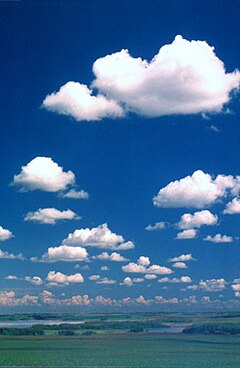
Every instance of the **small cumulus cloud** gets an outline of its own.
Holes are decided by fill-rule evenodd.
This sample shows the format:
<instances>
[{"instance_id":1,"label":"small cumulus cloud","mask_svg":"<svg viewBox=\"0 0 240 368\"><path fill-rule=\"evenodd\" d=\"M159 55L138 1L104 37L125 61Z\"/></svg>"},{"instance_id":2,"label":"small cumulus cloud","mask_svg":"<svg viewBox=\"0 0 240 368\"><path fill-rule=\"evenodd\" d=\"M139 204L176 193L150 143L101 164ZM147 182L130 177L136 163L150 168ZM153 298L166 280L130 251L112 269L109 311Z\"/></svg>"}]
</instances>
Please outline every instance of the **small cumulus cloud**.
<instances>
[{"instance_id":1,"label":"small cumulus cloud","mask_svg":"<svg viewBox=\"0 0 240 368\"><path fill-rule=\"evenodd\" d=\"M180 221L177 225L178 228L182 230L188 229L199 228L204 225L211 226L216 225L218 220L218 216L217 215L213 215L209 210L204 210L196 212L193 214L187 213L183 215L182 216Z\"/></svg>"},{"instance_id":2,"label":"small cumulus cloud","mask_svg":"<svg viewBox=\"0 0 240 368\"><path fill-rule=\"evenodd\" d=\"M23 221L29 221L38 222L42 224L49 224L53 225L57 223L56 222L65 220L69 220L80 219L80 217L75 213L71 210L69 209L61 211L54 208L41 208L34 212L28 212L25 217Z\"/></svg>"},{"instance_id":3,"label":"small cumulus cloud","mask_svg":"<svg viewBox=\"0 0 240 368\"><path fill-rule=\"evenodd\" d=\"M218 233L214 236L209 235L203 239L205 240L203 241L207 241L215 243L230 243L234 241L233 237L232 236L222 235Z\"/></svg>"},{"instance_id":4,"label":"small cumulus cloud","mask_svg":"<svg viewBox=\"0 0 240 368\"><path fill-rule=\"evenodd\" d=\"M173 208L190 207L201 208L212 205L225 196L230 192L232 193L239 192L239 177L234 178L232 175L219 175L215 178L209 174L205 173L201 170L196 170L191 176L187 176L179 180L170 182L167 186L163 187L153 199L154 205L158 207Z\"/></svg>"},{"instance_id":5,"label":"small cumulus cloud","mask_svg":"<svg viewBox=\"0 0 240 368\"><path fill-rule=\"evenodd\" d=\"M172 267L181 269L185 269L188 268L186 264L183 262L175 262L177 263L173 263L172 266Z\"/></svg>"},{"instance_id":6,"label":"small cumulus cloud","mask_svg":"<svg viewBox=\"0 0 240 368\"><path fill-rule=\"evenodd\" d=\"M0 241L4 241L9 239L14 236L10 230L6 229L4 229L1 225L0 228Z\"/></svg>"},{"instance_id":7,"label":"small cumulus cloud","mask_svg":"<svg viewBox=\"0 0 240 368\"><path fill-rule=\"evenodd\" d=\"M94 247L102 249L123 250L134 249L134 244L130 241L125 242L125 241L122 235L118 235L110 230L106 223L94 228L90 229L88 228L75 230L74 232L69 234L67 238L63 240L63 245L78 246L83 246Z\"/></svg>"},{"instance_id":8,"label":"small cumulus cloud","mask_svg":"<svg viewBox=\"0 0 240 368\"><path fill-rule=\"evenodd\" d=\"M122 266L122 270L125 272L129 273L133 273L152 274L170 274L174 271L164 266L156 265L151 265L150 267L150 261L148 257L140 256L137 262L138 263L131 262L128 264L124 266Z\"/></svg>"},{"instance_id":9,"label":"small cumulus cloud","mask_svg":"<svg viewBox=\"0 0 240 368\"><path fill-rule=\"evenodd\" d=\"M177 257L171 258L170 259L169 257L168 262L180 262L195 261L195 260L192 255L193 254L183 254Z\"/></svg>"},{"instance_id":10,"label":"small cumulus cloud","mask_svg":"<svg viewBox=\"0 0 240 368\"><path fill-rule=\"evenodd\" d=\"M224 214L228 214L232 215L235 214L240 214L240 199L238 198L234 198L232 201L227 204L225 210L224 209Z\"/></svg>"},{"instance_id":11,"label":"small cumulus cloud","mask_svg":"<svg viewBox=\"0 0 240 368\"><path fill-rule=\"evenodd\" d=\"M104 252L98 255L93 257L95 259L102 261L106 261L121 262L125 262L129 260L125 258L118 253L116 252L114 252L110 254L106 252Z\"/></svg>"},{"instance_id":12,"label":"small cumulus cloud","mask_svg":"<svg viewBox=\"0 0 240 368\"><path fill-rule=\"evenodd\" d=\"M64 198L79 199L87 199L89 198L89 194L85 191L84 190L76 191L75 189L71 189L71 190L65 193L60 193L60 197Z\"/></svg>"},{"instance_id":13,"label":"small cumulus cloud","mask_svg":"<svg viewBox=\"0 0 240 368\"><path fill-rule=\"evenodd\" d=\"M193 229L187 229L189 230L184 230L176 235L176 239L180 240L189 239L193 239L197 237L197 230Z\"/></svg>"},{"instance_id":14,"label":"small cumulus cloud","mask_svg":"<svg viewBox=\"0 0 240 368\"><path fill-rule=\"evenodd\" d=\"M156 222L155 224L151 225L151 224L146 227L145 230L150 231L162 230L166 228L169 224L170 223L162 221L160 222Z\"/></svg>"},{"instance_id":15,"label":"small cumulus cloud","mask_svg":"<svg viewBox=\"0 0 240 368\"><path fill-rule=\"evenodd\" d=\"M19 260L24 260L24 258L22 254L21 253L17 255L16 255L12 253L6 252L8 251L2 251L0 248L0 259L7 259L11 260L9 259L14 260L12 259Z\"/></svg>"},{"instance_id":16,"label":"small cumulus cloud","mask_svg":"<svg viewBox=\"0 0 240 368\"><path fill-rule=\"evenodd\" d=\"M38 276L32 276L34 277L26 276L25 275L24 280L32 284L33 285L38 286L43 284L43 280Z\"/></svg>"},{"instance_id":17,"label":"small cumulus cloud","mask_svg":"<svg viewBox=\"0 0 240 368\"><path fill-rule=\"evenodd\" d=\"M49 271L46 280L47 281L49 286L66 286L70 284L83 283L84 281L84 280L83 276L79 273L74 274L69 276L64 274L60 272L53 271Z\"/></svg>"},{"instance_id":18,"label":"small cumulus cloud","mask_svg":"<svg viewBox=\"0 0 240 368\"><path fill-rule=\"evenodd\" d=\"M52 247L48 248L47 252L39 259L35 257L30 258L34 262L55 262L62 261L69 262L84 261L88 261L88 254L85 248L81 247L75 247L63 245L62 245L58 247Z\"/></svg>"}]
</instances>

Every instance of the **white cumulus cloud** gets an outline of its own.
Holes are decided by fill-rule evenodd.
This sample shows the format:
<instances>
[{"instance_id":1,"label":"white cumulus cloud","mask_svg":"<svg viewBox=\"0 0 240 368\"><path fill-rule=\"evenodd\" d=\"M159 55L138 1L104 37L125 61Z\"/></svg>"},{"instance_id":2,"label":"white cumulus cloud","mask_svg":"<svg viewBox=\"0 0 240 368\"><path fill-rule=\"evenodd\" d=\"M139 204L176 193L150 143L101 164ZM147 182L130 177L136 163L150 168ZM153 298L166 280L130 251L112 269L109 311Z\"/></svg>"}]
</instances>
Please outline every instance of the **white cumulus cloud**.
<instances>
[{"instance_id":1,"label":"white cumulus cloud","mask_svg":"<svg viewBox=\"0 0 240 368\"><path fill-rule=\"evenodd\" d=\"M227 204L225 210L224 209L224 214L240 214L240 199L238 198L234 198L232 201Z\"/></svg>"},{"instance_id":2,"label":"white cumulus cloud","mask_svg":"<svg viewBox=\"0 0 240 368\"><path fill-rule=\"evenodd\" d=\"M72 171L64 172L62 167L61 167L49 157L36 157L25 166L22 167L20 174L14 176L13 185L20 186L23 191L29 191L38 190L50 192L56 192L65 190L69 185L73 185L75 182L75 176Z\"/></svg>"},{"instance_id":3,"label":"white cumulus cloud","mask_svg":"<svg viewBox=\"0 0 240 368\"><path fill-rule=\"evenodd\" d=\"M29 276L25 276L24 280L34 285L38 286L43 284L43 280L38 276L32 276L34 277Z\"/></svg>"},{"instance_id":4,"label":"white cumulus cloud","mask_svg":"<svg viewBox=\"0 0 240 368\"><path fill-rule=\"evenodd\" d=\"M197 230L193 229L186 229L188 230L184 230L176 235L176 239L181 240L188 239L192 239L196 238L197 234Z\"/></svg>"},{"instance_id":5,"label":"white cumulus cloud","mask_svg":"<svg viewBox=\"0 0 240 368\"><path fill-rule=\"evenodd\" d=\"M122 117L124 114L124 112L117 102L112 99L107 99L104 95L100 94L96 96L92 95L93 91L86 86L77 82L71 81L62 86L59 91L51 94L46 97L43 102L42 106L48 110L59 114L73 117L75 120L80 121L84 120L89 121L94 121L99 120L105 118L113 118Z\"/></svg>"},{"instance_id":6,"label":"white cumulus cloud","mask_svg":"<svg viewBox=\"0 0 240 368\"><path fill-rule=\"evenodd\" d=\"M106 261L121 262L125 262L129 260L125 258L118 253L116 252L114 252L110 254L106 252L104 252L92 258L97 259L101 261Z\"/></svg>"},{"instance_id":7,"label":"white cumulus cloud","mask_svg":"<svg viewBox=\"0 0 240 368\"><path fill-rule=\"evenodd\" d=\"M2 251L0 248L0 259L14 259L23 260L24 258L22 254L21 253L16 255L12 253L6 252L8 251Z\"/></svg>"},{"instance_id":8,"label":"white cumulus cloud","mask_svg":"<svg viewBox=\"0 0 240 368\"><path fill-rule=\"evenodd\" d=\"M180 255L180 256L168 259L168 262L183 262L195 260L192 255L193 254L184 254Z\"/></svg>"},{"instance_id":9,"label":"white cumulus cloud","mask_svg":"<svg viewBox=\"0 0 240 368\"><path fill-rule=\"evenodd\" d=\"M85 248L81 247L75 247L63 245L62 245L58 247L52 247L48 248L47 253L44 254L39 261L36 257L31 258L32 261L49 262L53 262L64 261L68 262L83 261L87 261L88 259L88 254Z\"/></svg>"},{"instance_id":10,"label":"white cumulus cloud","mask_svg":"<svg viewBox=\"0 0 240 368\"><path fill-rule=\"evenodd\" d=\"M63 198L81 199L87 199L89 198L89 194L85 191L83 190L77 191L74 189L70 189L69 191L65 193L61 193L60 196Z\"/></svg>"},{"instance_id":11,"label":"white cumulus cloud","mask_svg":"<svg viewBox=\"0 0 240 368\"><path fill-rule=\"evenodd\" d=\"M177 263L173 263L172 266L172 267L181 269L185 269L188 268L186 264L183 262L175 262Z\"/></svg>"},{"instance_id":12,"label":"white cumulus cloud","mask_svg":"<svg viewBox=\"0 0 240 368\"><path fill-rule=\"evenodd\" d=\"M27 221L31 221L38 222L44 224L50 224L54 225L57 221L79 219L78 215L71 210L69 209L61 211L54 208L45 208L43 209L41 208L34 212L28 212L23 220Z\"/></svg>"},{"instance_id":13,"label":"white cumulus cloud","mask_svg":"<svg viewBox=\"0 0 240 368\"><path fill-rule=\"evenodd\" d=\"M189 213L182 215L180 222L177 224L178 228L183 230L188 229L199 228L204 225L213 226L211 225L216 225L218 220L218 216L217 215L213 215L210 211L206 210L202 210L202 211L195 212L193 215Z\"/></svg>"},{"instance_id":14,"label":"white cumulus cloud","mask_svg":"<svg viewBox=\"0 0 240 368\"><path fill-rule=\"evenodd\" d=\"M157 195L153 199L154 206L161 207L177 208L184 207L192 207L201 208L212 205L221 198L226 196L229 191L239 191L239 178L228 175L219 175L215 178L209 174L205 173L201 170L196 170L191 176L187 176L179 180L173 181L161 189Z\"/></svg>"},{"instance_id":15,"label":"white cumulus cloud","mask_svg":"<svg viewBox=\"0 0 240 368\"><path fill-rule=\"evenodd\" d=\"M1 225L0 228L0 241L4 241L10 239L12 236L13 238L13 235L11 231L7 229L4 229Z\"/></svg>"},{"instance_id":16,"label":"white cumulus cloud","mask_svg":"<svg viewBox=\"0 0 240 368\"><path fill-rule=\"evenodd\" d=\"M227 73L223 63L216 55L212 46L205 41L189 41L178 35L171 44L162 46L157 54L149 61L145 60L140 57L135 58L125 49L98 59L93 63L93 72L95 76L90 88L77 82L69 82L62 86L59 91L48 95L43 102L43 107L59 114L68 115L79 121L84 120L88 121L101 119L107 117L114 118L123 116L127 113L131 112L148 117L155 117L176 114L188 114L221 112L231 98L231 92L239 88L240 80L240 74L238 70ZM96 96L92 91L93 87L96 91Z\"/></svg>"},{"instance_id":17,"label":"white cumulus cloud","mask_svg":"<svg viewBox=\"0 0 240 368\"><path fill-rule=\"evenodd\" d=\"M69 276L64 274L60 272L53 271L49 271L49 272L46 279L52 287L53 286L65 286L71 284L79 283L83 283L84 281L84 280L83 276L79 273L74 274Z\"/></svg>"},{"instance_id":18,"label":"white cumulus cloud","mask_svg":"<svg viewBox=\"0 0 240 368\"><path fill-rule=\"evenodd\" d=\"M204 237L204 241L207 241L217 243L230 243L234 241L233 237L231 236L224 235L218 234L216 234L216 235L212 237L213 236L209 235L205 238Z\"/></svg>"},{"instance_id":19,"label":"white cumulus cloud","mask_svg":"<svg viewBox=\"0 0 240 368\"><path fill-rule=\"evenodd\" d=\"M153 225L151 225L151 224L146 227L145 230L149 231L162 230L166 228L168 224L167 222L161 221L162 222L157 222Z\"/></svg>"},{"instance_id":20,"label":"white cumulus cloud","mask_svg":"<svg viewBox=\"0 0 240 368\"><path fill-rule=\"evenodd\" d=\"M67 245L76 246L89 246L96 247L102 249L122 250L133 249L135 245L131 241L125 242L123 236L115 234L109 229L106 223L94 228L90 229L88 228L75 230L74 232L69 234L67 238L63 240L63 244Z\"/></svg>"}]
</instances>

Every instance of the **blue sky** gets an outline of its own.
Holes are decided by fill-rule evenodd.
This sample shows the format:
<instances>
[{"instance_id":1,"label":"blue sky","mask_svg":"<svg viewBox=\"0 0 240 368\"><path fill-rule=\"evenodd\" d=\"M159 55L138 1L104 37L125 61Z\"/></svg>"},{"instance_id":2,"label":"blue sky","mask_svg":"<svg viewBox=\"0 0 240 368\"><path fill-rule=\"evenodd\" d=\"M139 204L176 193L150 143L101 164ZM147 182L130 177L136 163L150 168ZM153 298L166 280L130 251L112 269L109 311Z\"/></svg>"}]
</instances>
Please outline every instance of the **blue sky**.
<instances>
[{"instance_id":1,"label":"blue sky","mask_svg":"<svg viewBox=\"0 0 240 368\"><path fill-rule=\"evenodd\" d=\"M74 309L88 311L103 309L109 310L170 309L216 308L239 309L240 285L239 262L240 171L239 150L239 64L239 1L151 1L92 1L39 1L1 2L1 104L1 126L0 165L1 177L0 262L1 266L0 289L0 310L67 310Z\"/></svg>"}]
</instances>

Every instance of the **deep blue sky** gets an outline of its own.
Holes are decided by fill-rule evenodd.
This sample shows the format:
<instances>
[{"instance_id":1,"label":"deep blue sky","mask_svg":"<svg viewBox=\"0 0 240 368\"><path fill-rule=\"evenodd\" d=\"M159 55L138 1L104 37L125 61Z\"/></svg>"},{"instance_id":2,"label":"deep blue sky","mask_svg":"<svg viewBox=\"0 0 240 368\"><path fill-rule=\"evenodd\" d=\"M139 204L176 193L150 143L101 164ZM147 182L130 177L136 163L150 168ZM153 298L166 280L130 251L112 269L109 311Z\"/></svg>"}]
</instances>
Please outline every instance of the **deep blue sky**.
<instances>
[{"instance_id":1,"label":"deep blue sky","mask_svg":"<svg viewBox=\"0 0 240 368\"><path fill-rule=\"evenodd\" d=\"M1 84L0 117L1 121L0 168L1 175L0 198L1 205L0 226L11 231L15 236L0 243L2 251L16 254L23 253L25 260L0 259L0 294L14 290L16 302L8 301L9 305L18 304L23 310L29 306L20 300L24 295L39 296L44 289L50 291L56 299L86 294L91 298L101 295L107 298L123 299L127 297L136 298L141 294L147 299L152 299L157 295L167 299L196 297L201 307L201 297L208 296L224 308L238 307L239 297L234 295L233 280L239 278L240 245L239 240L239 215L222 215L225 206L233 197L203 208L159 208L153 205L152 199L160 190L171 182L185 177L200 169L214 177L219 174L240 175L239 140L240 136L239 113L239 94L234 95L227 106L233 113L210 114L206 119L201 114L175 115L151 118L132 114L120 119L103 119L97 122L77 121L70 117L52 113L41 107L44 98L69 81L84 83L89 86L93 79L92 64L99 58L127 48L133 57L151 60L163 45L172 43L176 35L181 34L185 39L206 41L210 46L214 46L217 57L224 62L227 73L240 67L239 15L240 11L240 0L184 1L148 1L144 0L116 1L21 1L0 3L0 50ZM143 274L124 273L120 267L128 263L91 260L88 270L83 269L85 262L60 262L52 263L30 262L31 257L41 258L48 248L60 246L63 240L77 229L97 227L106 222L110 230L135 243L135 249L119 252L134 263L141 256L149 257L152 264L170 267L175 271L172 275L158 275L156 280L146 280L131 287L120 285L125 277L144 278ZM10 185L14 176L20 173L22 167L38 156L49 157L66 171L71 170L75 175L78 188L89 192L89 200L59 198L58 194L39 190L20 192L18 187ZM219 216L216 226L202 226L196 239L175 240L178 229L174 226L183 214L206 209ZM24 215L40 208L55 208L62 211L69 208L80 216L80 220L65 221L50 225L24 221ZM85 283L74 283L63 287L49 286L46 279L48 272L54 270L69 276L79 272L84 276ZM180 290L190 285L199 285L200 280L226 280L225 288L213 292L206 289ZM187 262L188 269L173 269L167 259L190 253L197 261ZM227 243L215 243L202 240L208 235L213 236L218 233L232 237L234 241ZM111 285L97 285L87 278L92 275L98 275L117 281ZM189 276L193 283L158 283L157 279ZM172 225L161 231L146 231L145 226L165 220ZM25 276L39 276L43 282L38 287L24 280ZM101 249L86 247L90 257L102 253ZM15 275L17 280L5 280L8 275ZM101 271L100 266L108 266L110 271ZM214 304L208 304L208 308L214 308ZM133 303L133 310L139 308ZM43 307L40 300L38 309ZM81 266L77 269L73 267L77 264Z\"/></svg>"}]
</instances>

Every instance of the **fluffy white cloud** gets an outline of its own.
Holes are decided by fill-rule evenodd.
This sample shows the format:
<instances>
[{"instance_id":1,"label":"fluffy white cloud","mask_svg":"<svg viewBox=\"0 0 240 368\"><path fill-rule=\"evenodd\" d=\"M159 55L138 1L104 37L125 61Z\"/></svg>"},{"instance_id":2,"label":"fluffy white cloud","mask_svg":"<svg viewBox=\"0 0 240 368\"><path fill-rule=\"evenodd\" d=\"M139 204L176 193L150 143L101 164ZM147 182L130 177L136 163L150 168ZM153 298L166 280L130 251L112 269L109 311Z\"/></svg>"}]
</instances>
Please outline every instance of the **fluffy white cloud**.
<instances>
[{"instance_id":1,"label":"fluffy white cloud","mask_svg":"<svg viewBox=\"0 0 240 368\"><path fill-rule=\"evenodd\" d=\"M106 277L102 277L104 278L100 278L97 282L96 280L96 284L103 284L107 285L116 284L116 280L109 279Z\"/></svg>"},{"instance_id":2,"label":"fluffy white cloud","mask_svg":"<svg viewBox=\"0 0 240 368\"><path fill-rule=\"evenodd\" d=\"M189 213L182 215L180 222L177 224L178 228L183 230L188 229L199 228L204 225L206 225L211 226L216 224L218 220L218 216L217 215L213 215L210 211L206 210L202 210L202 211L195 212L193 215Z\"/></svg>"},{"instance_id":3,"label":"fluffy white cloud","mask_svg":"<svg viewBox=\"0 0 240 368\"><path fill-rule=\"evenodd\" d=\"M151 224L146 227L145 230L149 231L162 230L166 228L168 224L167 222L161 221L162 222L157 222L153 225L151 225Z\"/></svg>"},{"instance_id":4,"label":"fluffy white cloud","mask_svg":"<svg viewBox=\"0 0 240 368\"><path fill-rule=\"evenodd\" d=\"M180 256L168 259L168 262L183 262L195 260L192 256L192 254L184 254L180 255Z\"/></svg>"},{"instance_id":5,"label":"fluffy white cloud","mask_svg":"<svg viewBox=\"0 0 240 368\"><path fill-rule=\"evenodd\" d=\"M18 277L14 275L9 275L4 278L7 280L18 280Z\"/></svg>"},{"instance_id":6,"label":"fluffy white cloud","mask_svg":"<svg viewBox=\"0 0 240 368\"><path fill-rule=\"evenodd\" d=\"M138 264L144 266L148 266L150 265L150 261L149 257L144 256L140 256L137 262Z\"/></svg>"},{"instance_id":7,"label":"fluffy white cloud","mask_svg":"<svg viewBox=\"0 0 240 368\"><path fill-rule=\"evenodd\" d=\"M234 198L232 201L227 204L225 210L224 209L224 214L240 214L240 199L238 198Z\"/></svg>"},{"instance_id":8,"label":"fluffy white cloud","mask_svg":"<svg viewBox=\"0 0 240 368\"><path fill-rule=\"evenodd\" d=\"M217 243L230 243L234 241L233 237L231 236L224 235L218 234L217 234L213 237L209 235L205 238L204 237L204 241L207 241Z\"/></svg>"},{"instance_id":9,"label":"fluffy white cloud","mask_svg":"<svg viewBox=\"0 0 240 368\"><path fill-rule=\"evenodd\" d=\"M193 229L187 229L189 230L184 230L181 232L177 234L176 239L180 240L187 239L192 239L196 238L197 234L197 230Z\"/></svg>"},{"instance_id":10,"label":"fluffy white cloud","mask_svg":"<svg viewBox=\"0 0 240 368\"><path fill-rule=\"evenodd\" d=\"M130 277L126 277L126 279L125 277L122 283L122 285L124 285L128 287L131 287L133 284L133 282L131 278Z\"/></svg>"},{"instance_id":11,"label":"fluffy white cloud","mask_svg":"<svg viewBox=\"0 0 240 368\"><path fill-rule=\"evenodd\" d=\"M19 175L14 175L13 185L20 186L23 191L27 191L38 190L50 192L56 192L65 190L69 185L73 185L75 182L75 176L72 171L64 172L62 168L49 157L36 157L25 166L23 166L21 171Z\"/></svg>"},{"instance_id":12,"label":"fluffy white cloud","mask_svg":"<svg viewBox=\"0 0 240 368\"><path fill-rule=\"evenodd\" d=\"M158 280L159 283L191 283L192 281L192 279L188 276L181 276L183 277L170 279L167 277L165 277Z\"/></svg>"},{"instance_id":13,"label":"fluffy white cloud","mask_svg":"<svg viewBox=\"0 0 240 368\"><path fill-rule=\"evenodd\" d=\"M89 275L89 280L94 281L96 281L100 279L102 277L99 275L91 275L90 277Z\"/></svg>"},{"instance_id":14,"label":"fluffy white cloud","mask_svg":"<svg viewBox=\"0 0 240 368\"><path fill-rule=\"evenodd\" d=\"M183 262L177 262L173 264L172 263L172 267L177 268L184 269L188 268L186 264Z\"/></svg>"},{"instance_id":15,"label":"fluffy white cloud","mask_svg":"<svg viewBox=\"0 0 240 368\"><path fill-rule=\"evenodd\" d=\"M106 266L102 266L101 269L103 271L109 271L109 268Z\"/></svg>"},{"instance_id":16,"label":"fluffy white cloud","mask_svg":"<svg viewBox=\"0 0 240 368\"><path fill-rule=\"evenodd\" d=\"M231 176L219 175L215 178L201 170L197 170L191 176L187 176L179 180L171 182L165 187L161 189L157 195L153 199L153 203L158 207L170 207L174 208L187 207L192 207L201 208L212 205L218 200L225 196L229 190L235 191L239 191L239 178Z\"/></svg>"},{"instance_id":17,"label":"fluffy white cloud","mask_svg":"<svg viewBox=\"0 0 240 368\"><path fill-rule=\"evenodd\" d=\"M221 112L225 104L230 101L232 91L239 88L240 74L237 70L231 73L226 73L223 62L216 55L213 48L204 41L189 41L178 35L172 43L161 47L157 55L149 62L140 57L135 58L130 55L128 50L123 50L96 60L93 66L93 72L95 76L90 88L80 83L71 81L62 86L59 91L48 95L43 102L43 107L52 112L73 117L76 121L87 120L85 121L97 120L108 117L112 118L121 117L129 111L143 116L152 117L175 114L191 114L213 112ZM93 96L92 88L99 90L97 94Z\"/></svg>"},{"instance_id":18,"label":"fluffy white cloud","mask_svg":"<svg viewBox=\"0 0 240 368\"><path fill-rule=\"evenodd\" d=\"M62 193L59 195L63 198L81 199L87 199L89 198L89 194L85 191L84 190L76 191L75 189L71 189L71 190L65 193Z\"/></svg>"},{"instance_id":19,"label":"fluffy white cloud","mask_svg":"<svg viewBox=\"0 0 240 368\"><path fill-rule=\"evenodd\" d=\"M76 246L89 246L96 247L102 249L125 250L134 248L134 244L131 241L125 242L123 236L115 234L109 229L106 223L94 228L90 229L88 228L76 230L72 233L71 232L65 240L64 238L63 244L67 245Z\"/></svg>"},{"instance_id":20,"label":"fluffy white cloud","mask_svg":"<svg viewBox=\"0 0 240 368\"><path fill-rule=\"evenodd\" d=\"M71 81L62 86L59 91L51 94L46 97L43 102L42 106L48 110L63 115L67 115L73 117L75 120L80 121L84 120L89 121L99 120L103 118L113 118L122 117L124 114L123 109L119 106L117 102L111 99L106 98L103 94L99 94L96 96L92 95L93 91L86 86L77 82Z\"/></svg>"},{"instance_id":21,"label":"fluffy white cloud","mask_svg":"<svg viewBox=\"0 0 240 368\"><path fill-rule=\"evenodd\" d=\"M209 46L207 42L199 41L188 41L177 35L172 44L163 46L149 63L139 57L134 59L129 53L127 49L96 60L93 66L93 71L96 77L92 85L108 96L122 102L130 110L142 115L152 117L173 114L187 114L203 112L220 112L225 104L230 100L230 92L234 89L239 87L240 76L238 71L231 73L226 73L223 62L215 55L214 48Z\"/></svg>"},{"instance_id":22,"label":"fluffy white cloud","mask_svg":"<svg viewBox=\"0 0 240 368\"><path fill-rule=\"evenodd\" d=\"M47 276L46 280L49 282L51 286L58 286L63 285L65 286L71 284L79 283L83 283L84 281L84 280L83 276L79 273L74 274L69 276L64 274L60 272L52 271L50 271Z\"/></svg>"},{"instance_id":23,"label":"fluffy white cloud","mask_svg":"<svg viewBox=\"0 0 240 368\"><path fill-rule=\"evenodd\" d=\"M143 277L145 277L145 279L150 280L156 279L157 277L157 275L153 274L147 274Z\"/></svg>"},{"instance_id":24,"label":"fluffy white cloud","mask_svg":"<svg viewBox=\"0 0 240 368\"><path fill-rule=\"evenodd\" d=\"M219 279L203 280L200 281L198 285L193 285L188 287L188 289L194 290L198 290L197 289L209 292L215 292L222 291L226 288L227 282L222 278Z\"/></svg>"},{"instance_id":25,"label":"fluffy white cloud","mask_svg":"<svg viewBox=\"0 0 240 368\"><path fill-rule=\"evenodd\" d=\"M54 208L45 208L43 209L41 208L34 212L28 212L23 220L27 221L31 221L38 222L44 224L50 224L54 225L57 221L79 219L78 215L69 209L61 211L58 210Z\"/></svg>"},{"instance_id":26,"label":"fluffy white cloud","mask_svg":"<svg viewBox=\"0 0 240 368\"><path fill-rule=\"evenodd\" d=\"M85 248L79 247L75 247L63 245L62 245L58 247L52 247L48 248L47 253L44 254L40 260L42 262L52 262L65 261L69 262L82 261L87 261L88 259L88 254ZM33 257L33 258L30 259L33 261L38 261L38 259Z\"/></svg>"},{"instance_id":27,"label":"fluffy white cloud","mask_svg":"<svg viewBox=\"0 0 240 368\"><path fill-rule=\"evenodd\" d=\"M4 241L10 239L12 236L13 238L13 235L11 231L7 229L4 229L1 225L0 228L0 241Z\"/></svg>"},{"instance_id":28,"label":"fluffy white cloud","mask_svg":"<svg viewBox=\"0 0 240 368\"><path fill-rule=\"evenodd\" d=\"M23 260L24 258L22 254L21 253L17 255L16 255L12 253L6 252L8 251L2 251L0 248L0 259L14 259Z\"/></svg>"},{"instance_id":29,"label":"fluffy white cloud","mask_svg":"<svg viewBox=\"0 0 240 368\"><path fill-rule=\"evenodd\" d=\"M43 284L43 280L38 276L29 277L31 276L25 276L24 280L34 285L38 286Z\"/></svg>"},{"instance_id":30,"label":"fluffy white cloud","mask_svg":"<svg viewBox=\"0 0 240 368\"><path fill-rule=\"evenodd\" d=\"M129 273L133 273L152 274L171 274L173 271L170 269L164 266L154 265L152 265L149 267L148 268L142 265L132 262L130 262L130 263L124 266L122 266L122 270L125 272Z\"/></svg>"},{"instance_id":31,"label":"fluffy white cloud","mask_svg":"<svg viewBox=\"0 0 240 368\"><path fill-rule=\"evenodd\" d=\"M118 253L116 252L114 252L110 254L106 252L104 252L92 258L97 259L101 261L108 261L121 262L125 262L129 260L125 258Z\"/></svg>"},{"instance_id":32,"label":"fluffy white cloud","mask_svg":"<svg viewBox=\"0 0 240 368\"><path fill-rule=\"evenodd\" d=\"M239 284L235 284L230 287L235 291L240 291L240 282Z\"/></svg>"}]
</instances>

